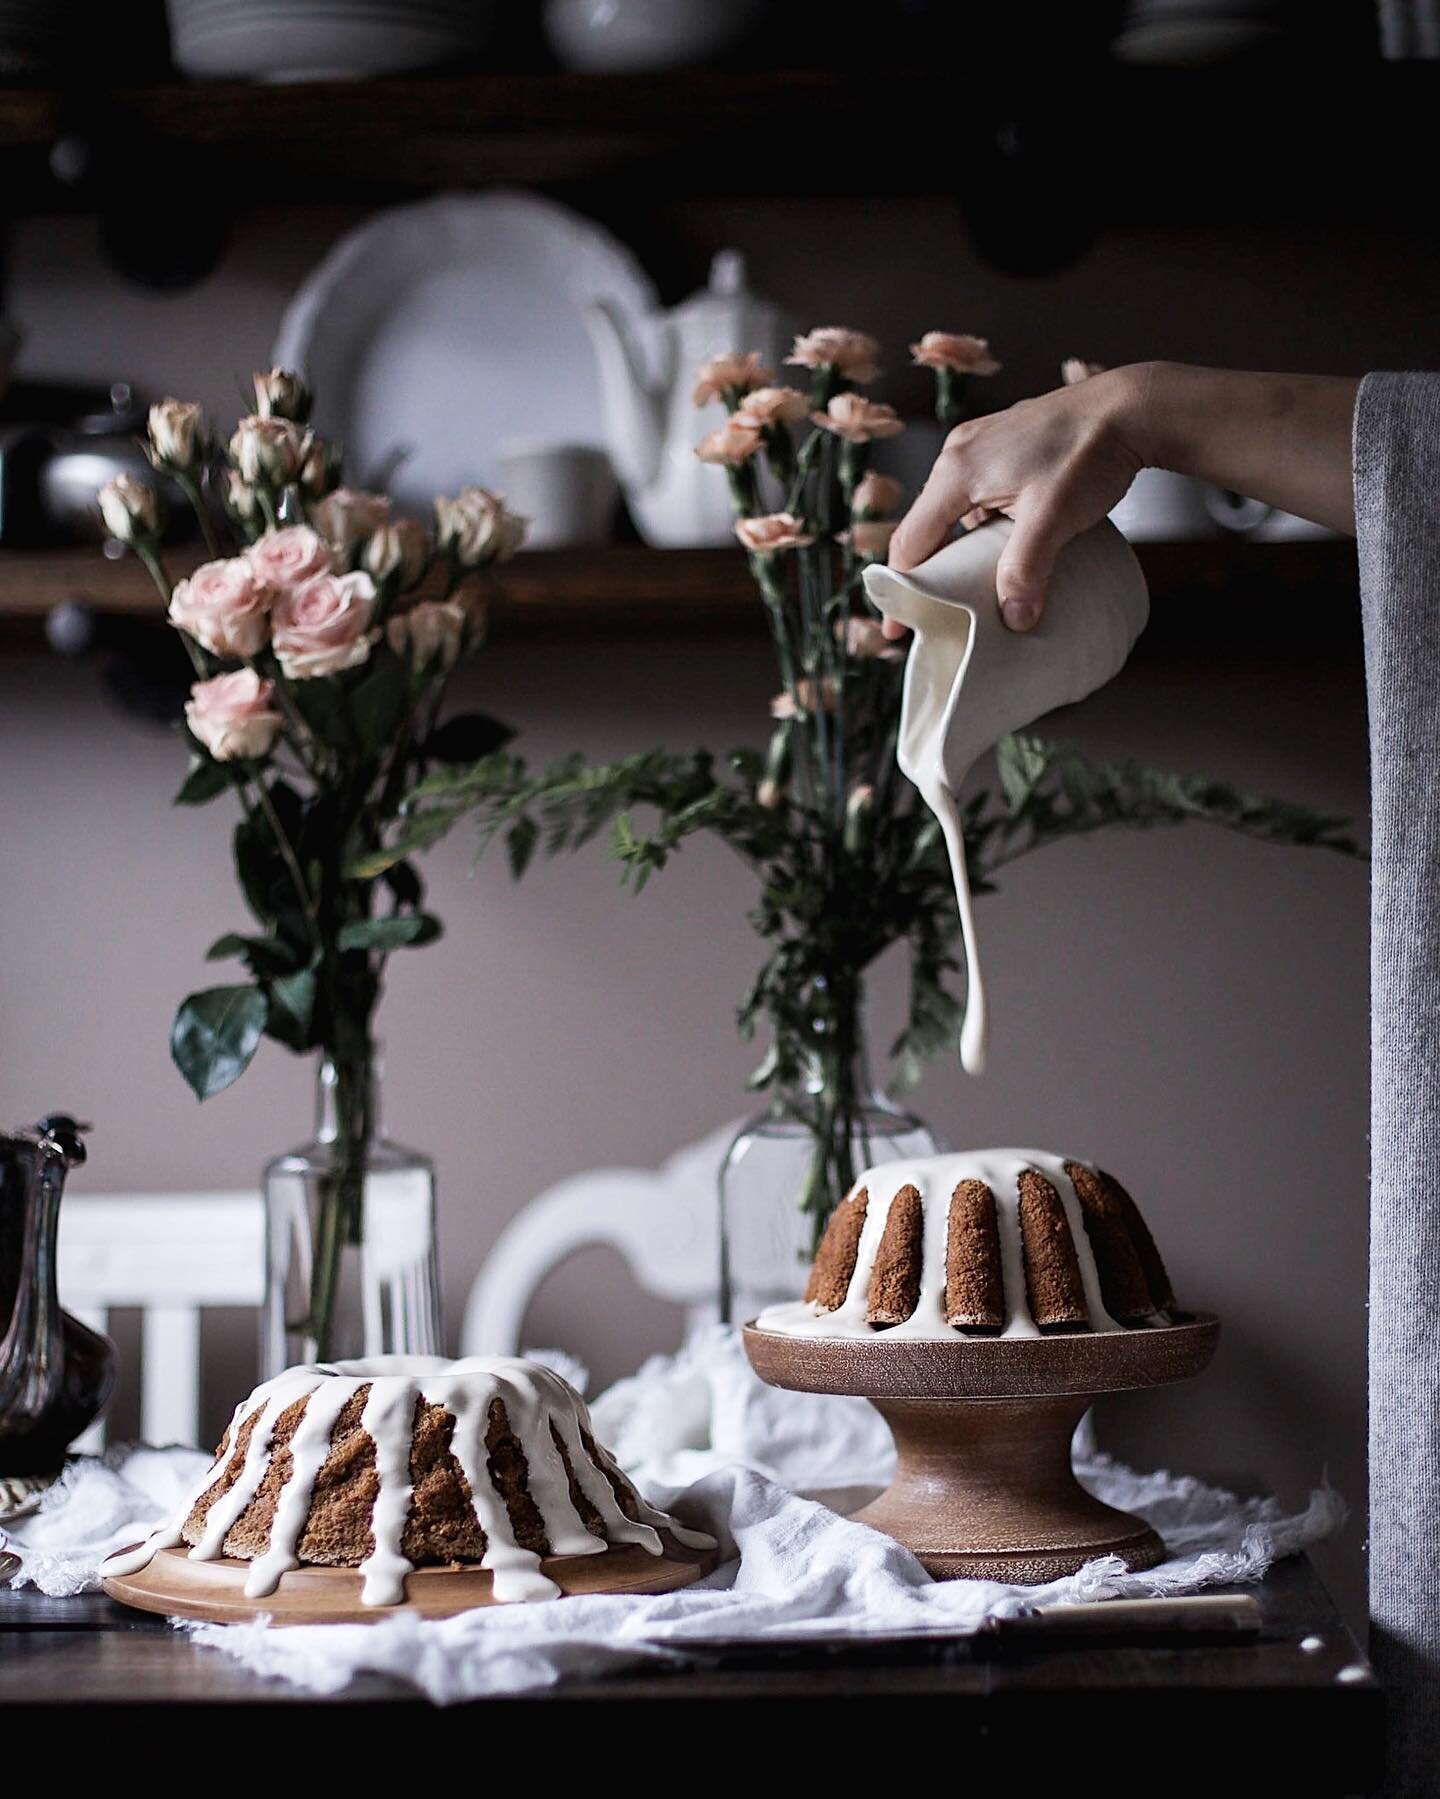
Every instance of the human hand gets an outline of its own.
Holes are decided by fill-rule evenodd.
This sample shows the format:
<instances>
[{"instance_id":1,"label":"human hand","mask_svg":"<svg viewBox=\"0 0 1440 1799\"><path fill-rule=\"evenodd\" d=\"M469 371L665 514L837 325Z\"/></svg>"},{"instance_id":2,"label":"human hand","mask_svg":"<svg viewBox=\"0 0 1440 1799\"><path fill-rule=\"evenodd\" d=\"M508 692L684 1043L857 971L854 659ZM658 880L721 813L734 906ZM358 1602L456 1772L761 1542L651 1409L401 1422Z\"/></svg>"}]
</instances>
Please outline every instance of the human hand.
<instances>
[{"instance_id":1,"label":"human hand","mask_svg":"<svg viewBox=\"0 0 1440 1799\"><path fill-rule=\"evenodd\" d=\"M919 565L944 544L957 522L999 511L1015 519L1015 527L997 567L997 592L1003 619L1013 630L1029 630L1040 618L1056 556L1069 540L1105 516L1117 504L1144 463L1136 427L1143 410L1147 379L1142 368L1124 368L1099 374L994 414L962 423L951 432L925 486L893 535L889 564L902 571ZM887 623L887 636L902 636L905 628Z\"/></svg>"}]
</instances>

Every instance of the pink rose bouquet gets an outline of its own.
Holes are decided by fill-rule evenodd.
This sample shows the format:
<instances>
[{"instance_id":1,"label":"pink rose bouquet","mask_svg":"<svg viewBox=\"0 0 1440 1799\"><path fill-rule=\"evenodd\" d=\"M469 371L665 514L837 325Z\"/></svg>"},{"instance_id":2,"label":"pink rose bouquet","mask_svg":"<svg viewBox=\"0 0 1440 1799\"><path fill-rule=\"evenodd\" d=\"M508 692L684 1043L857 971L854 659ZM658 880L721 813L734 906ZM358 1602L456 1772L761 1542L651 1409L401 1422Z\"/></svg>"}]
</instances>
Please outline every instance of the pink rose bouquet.
<instances>
[{"instance_id":1,"label":"pink rose bouquet","mask_svg":"<svg viewBox=\"0 0 1440 1799\"><path fill-rule=\"evenodd\" d=\"M172 1057L201 1100L237 1079L266 1035L296 1051L317 1051L335 1067L341 1136L315 1232L309 1312L297 1329L297 1351L311 1359L328 1355L339 1254L362 1228L375 1017L389 954L440 935L417 867L382 850L418 787L438 769L495 754L512 732L483 714L442 717L453 670L478 643L481 609L472 596L522 544L526 522L478 486L436 502L437 530L394 513L389 497L343 486L337 452L310 428L310 394L298 376L276 368L256 376L253 408L218 450L198 406L168 398L151 409L149 453L155 468L178 481L197 512L210 556L182 578L172 579L161 552L162 513L156 489L130 475L111 482L99 498L107 530L136 553L155 580L196 671L182 726L192 760L177 800L198 806L231 792L241 805L233 852L252 927L219 938L208 957L239 960L244 978L191 993L179 1006L171 1036Z\"/></svg>"}]
</instances>

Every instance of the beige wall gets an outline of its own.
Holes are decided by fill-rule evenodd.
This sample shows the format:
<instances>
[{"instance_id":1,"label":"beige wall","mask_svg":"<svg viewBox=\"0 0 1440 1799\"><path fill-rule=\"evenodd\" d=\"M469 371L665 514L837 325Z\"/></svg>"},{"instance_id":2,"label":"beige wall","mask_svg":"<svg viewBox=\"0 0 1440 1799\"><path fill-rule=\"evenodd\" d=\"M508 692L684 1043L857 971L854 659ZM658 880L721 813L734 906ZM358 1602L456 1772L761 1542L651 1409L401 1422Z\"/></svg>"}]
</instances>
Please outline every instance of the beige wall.
<instances>
[{"instance_id":1,"label":"beige wall","mask_svg":"<svg viewBox=\"0 0 1440 1799\"><path fill-rule=\"evenodd\" d=\"M918 1105L953 1142L1031 1141L1106 1158L1143 1199L1184 1297L1225 1313L1225 1343L1213 1374L1186 1391L1113 1407L1109 1440L1137 1458L1205 1472L1260 1476L1294 1499L1326 1469L1358 1509L1363 1497L1365 1179L1365 869L1327 855L1281 852L1197 830L1066 845L1018 868L982 914L997 1009L993 1070L980 1082L937 1068ZM750 1052L734 1038L731 1007L754 961L745 873L724 851L699 845L634 900L596 850L511 885L497 863L470 877L464 834L430 858L434 899L449 928L441 944L397 961L384 1019L393 1130L439 1159L446 1296L453 1330L471 1274L510 1213L552 1180L606 1162L650 1163L739 1110ZM177 997L205 980L204 944L239 917L219 806L199 815L168 808L180 761L174 743L116 714L90 671L13 651L0 660L1 1091L6 1119L64 1105L94 1118L93 1161L76 1182L94 1190L236 1185L308 1127L307 1072L271 1044L236 1089L197 1109L167 1060L167 1027ZM1423 246L1361 233L1119 237L1056 282L1013 283L975 267L948 210L935 204L810 208L775 204L698 207L661 221L681 265L725 241L751 249L756 281L808 316L874 325L898 367L907 335L933 323L988 330L1010 363L999 393L1041 384L1058 355L1176 354L1242 363L1347 368L1425 362L1440 302L1440 262ZM1063 728L1091 748L1200 768L1359 815L1365 806L1364 713L1358 650L1312 650L1298 607L1293 652L1253 653L1224 603L1185 653L1152 651ZM28 221L15 233L12 307L27 336L27 372L127 378L232 410L236 379L265 355L285 293L343 220L278 214L249 222L221 273L193 293L163 299L120 289L95 260L83 221ZM477 698L522 726L530 754L755 740L772 680L760 636L709 642L497 642L475 674ZM675 1314L629 1294L617 1267L597 1252L548 1284L527 1335L575 1349L605 1379L675 1336ZM232 1327L208 1380L212 1425L248 1376L244 1330ZM1360 1593L1358 1522L1327 1567L1353 1609ZM899 978L888 968L877 982L877 1015L895 1018Z\"/></svg>"}]
</instances>

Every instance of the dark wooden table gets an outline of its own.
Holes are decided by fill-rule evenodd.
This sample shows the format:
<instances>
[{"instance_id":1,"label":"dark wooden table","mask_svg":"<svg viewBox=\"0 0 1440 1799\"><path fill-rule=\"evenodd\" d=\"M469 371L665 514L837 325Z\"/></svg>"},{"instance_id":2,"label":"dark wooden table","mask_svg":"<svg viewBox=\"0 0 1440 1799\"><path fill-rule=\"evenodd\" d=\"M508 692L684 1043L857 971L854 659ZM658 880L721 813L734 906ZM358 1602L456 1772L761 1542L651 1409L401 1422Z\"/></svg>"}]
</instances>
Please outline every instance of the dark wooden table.
<instances>
[{"instance_id":1,"label":"dark wooden table","mask_svg":"<svg viewBox=\"0 0 1440 1799\"><path fill-rule=\"evenodd\" d=\"M123 1736L145 1745L148 1763L163 1745L207 1748L220 1763L263 1740L266 1765L277 1738L321 1748L327 1721L353 1751L414 1754L418 1731L428 1753L445 1756L482 1743L538 1741L555 1770L574 1757L657 1773L660 1744L678 1782L681 1772L764 1778L789 1768L826 1782L953 1773L956 1791L983 1772L1007 1780L1009 1794L1103 1791L1364 1794L1378 1788L1383 1734L1382 1697L1362 1654L1305 1557L1280 1562L1258 1591L1264 1622L1258 1639L1206 1644L1037 1647L997 1640L721 1649L684 1668L571 1684L537 1694L434 1709L396 1681L368 1676L331 1700L257 1677L152 1617L126 1610L97 1595L65 1600L0 1589L0 1727L14 1743L38 1726L35 1739L83 1750L98 1725L112 1751ZM342 1714L366 1707L363 1740L343 1726Z\"/></svg>"}]
</instances>

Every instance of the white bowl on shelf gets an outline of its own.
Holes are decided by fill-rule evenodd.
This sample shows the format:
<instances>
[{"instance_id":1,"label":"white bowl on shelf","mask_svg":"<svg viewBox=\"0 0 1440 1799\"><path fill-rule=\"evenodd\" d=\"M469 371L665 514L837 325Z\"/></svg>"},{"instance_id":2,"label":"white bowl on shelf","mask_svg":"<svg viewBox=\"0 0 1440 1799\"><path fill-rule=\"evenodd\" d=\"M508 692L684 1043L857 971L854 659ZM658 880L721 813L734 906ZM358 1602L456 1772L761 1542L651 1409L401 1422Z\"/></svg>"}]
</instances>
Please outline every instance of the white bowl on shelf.
<instances>
[{"instance_id":1,"label":"white bowl on shelf","mask_svg":"<svg viewBox=\"0 0 1440 1799\"><path fill-rule=\"evenodd\" d=\"M691 66L718 57L743 40L760 15L764 0L546 0L542 17L546 37L559 62L567 69L583 72L634 73Z\"/></svg>"},{"instance_id":2,"label":"white bowl on shelf","mask_svg":"<svg viewBox=\"0 0 1440 1799\"><path fill-rule=\"evenodd\" d=\"M199 80L244 79L275 83L364 78L431 66L476 53L488 42L494 13L493 0L244 0L167 0L173 60L183 74Z\"/></svg>"}]
</instances>

